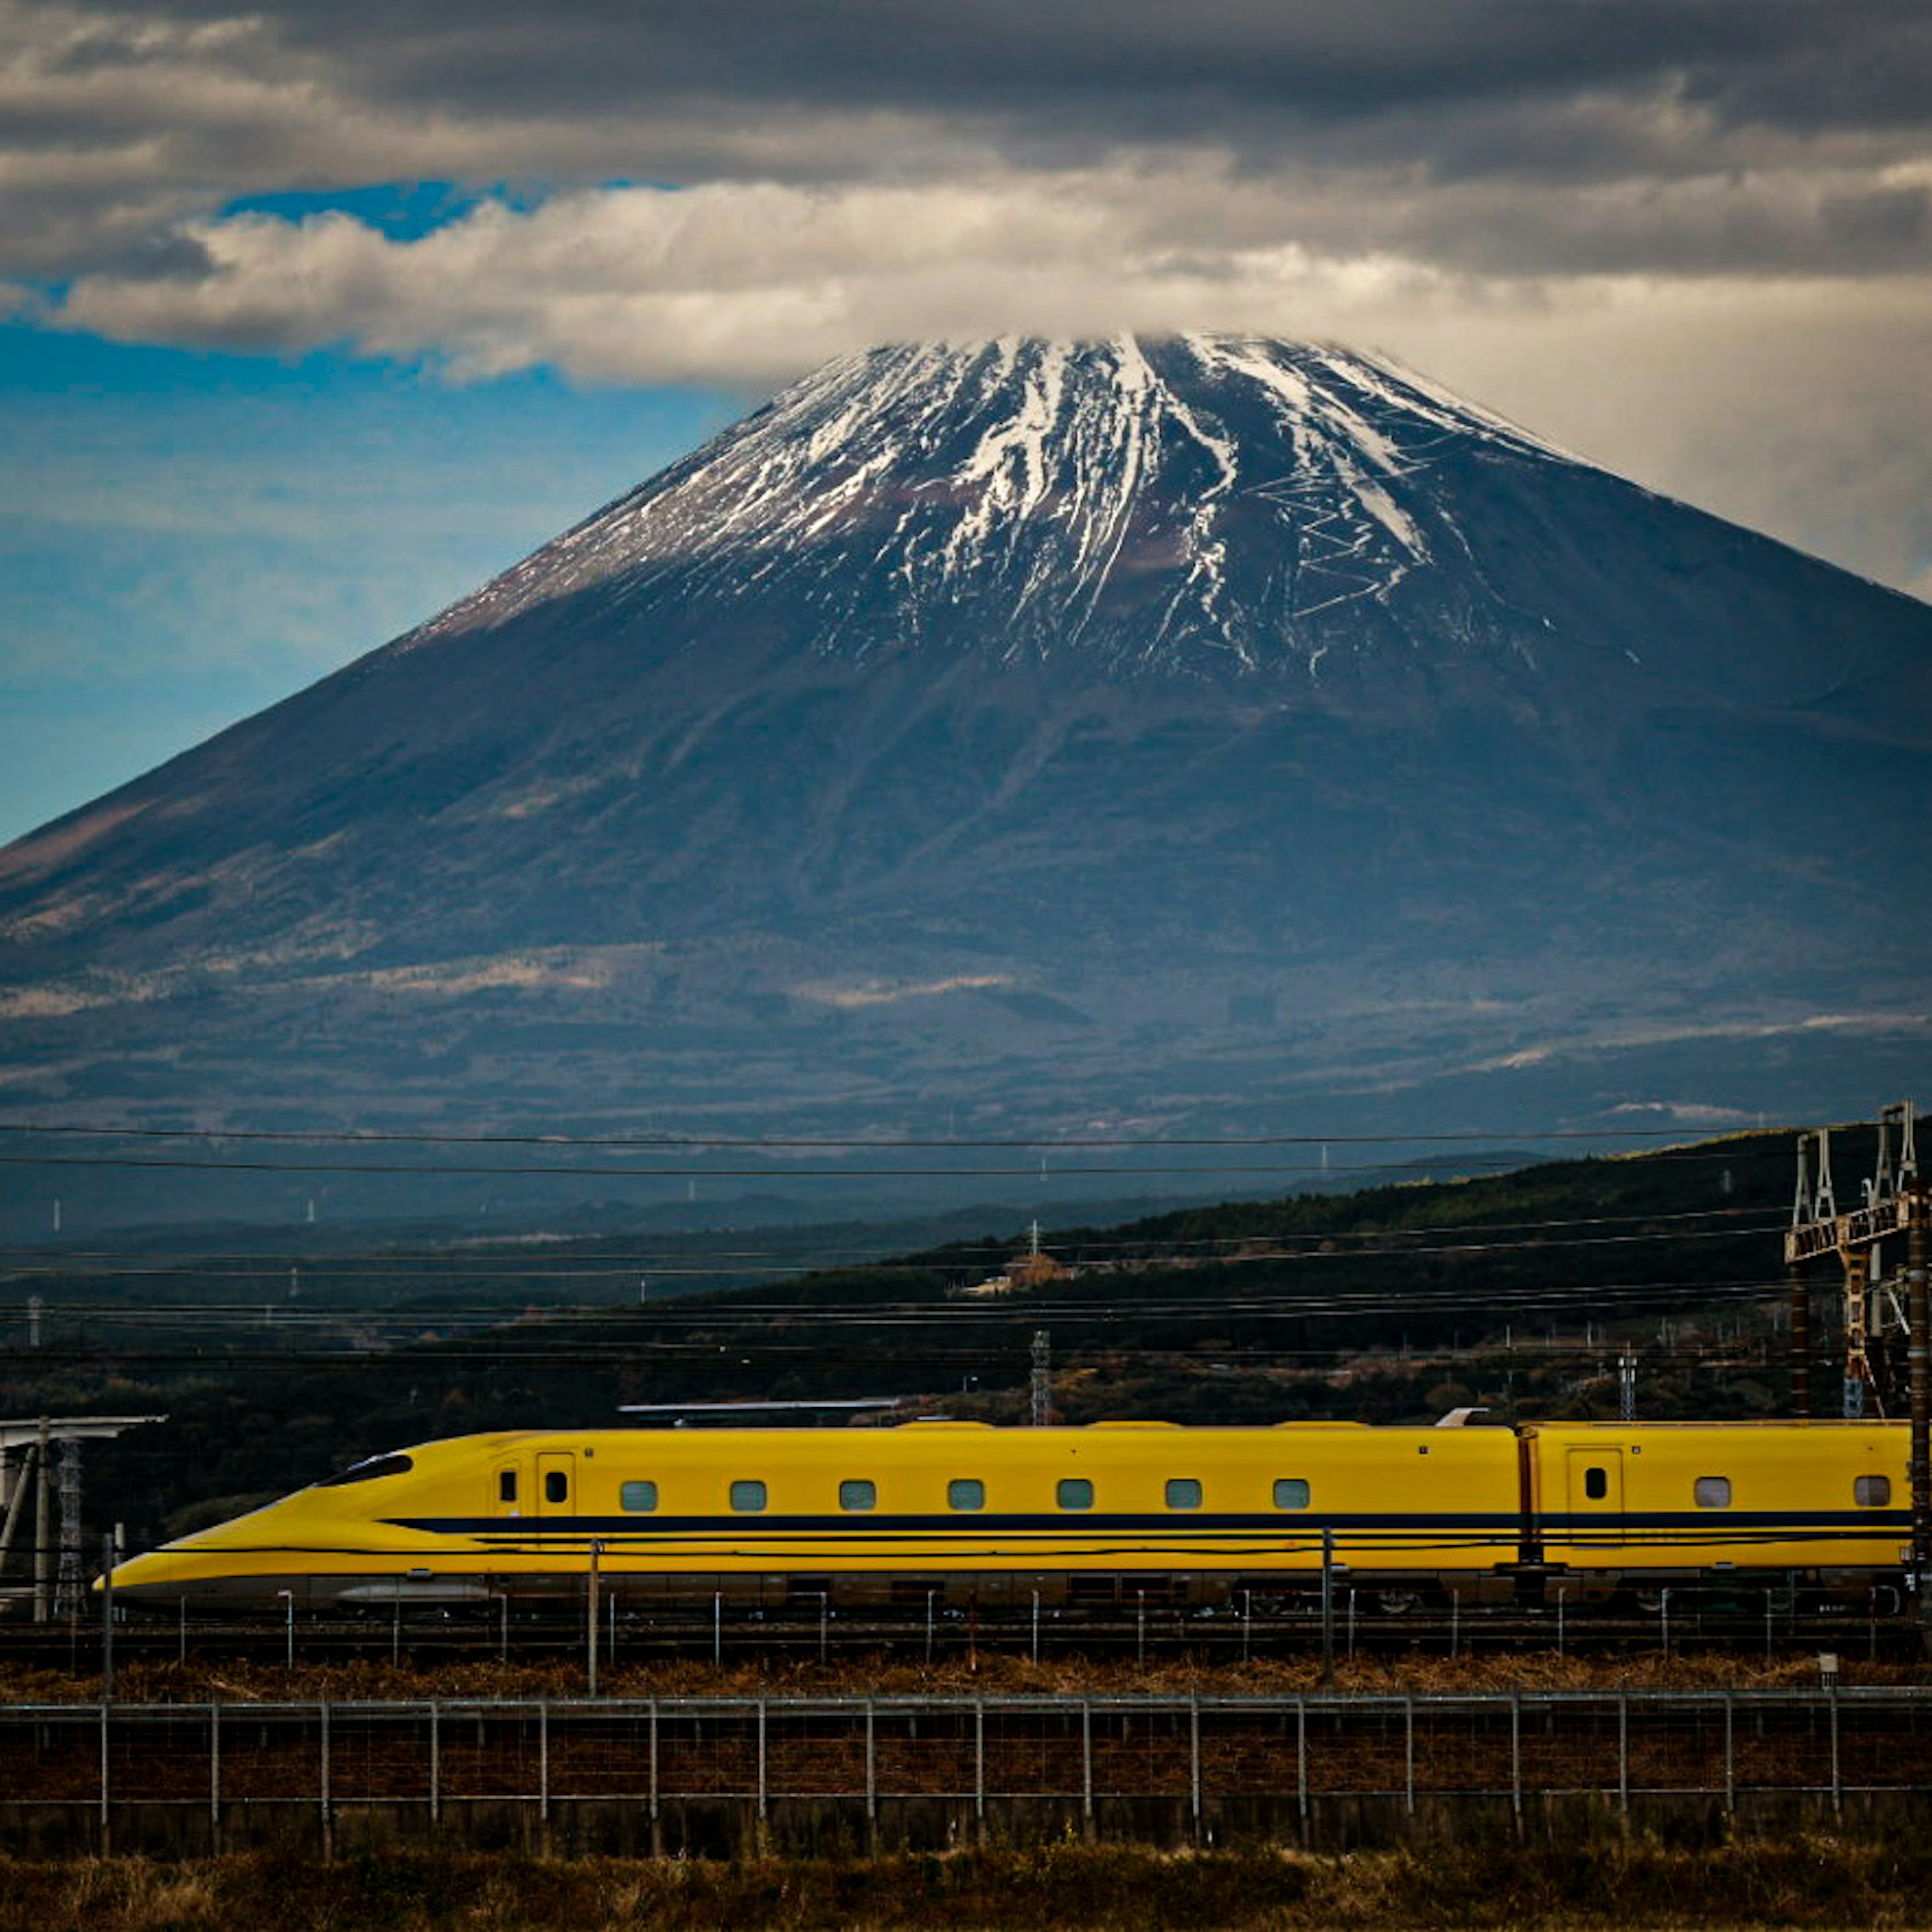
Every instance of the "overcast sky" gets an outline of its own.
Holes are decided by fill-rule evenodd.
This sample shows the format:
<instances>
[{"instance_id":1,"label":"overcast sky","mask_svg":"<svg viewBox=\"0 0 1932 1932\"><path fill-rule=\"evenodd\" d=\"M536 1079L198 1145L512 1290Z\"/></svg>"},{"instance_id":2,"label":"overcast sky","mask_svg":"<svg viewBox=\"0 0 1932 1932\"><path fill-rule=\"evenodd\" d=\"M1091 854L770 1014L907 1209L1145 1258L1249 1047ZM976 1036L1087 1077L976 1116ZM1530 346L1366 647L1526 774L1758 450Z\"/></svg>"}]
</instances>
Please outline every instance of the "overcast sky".
<instances>
[{"instance_id":1,"label":"overcast sky","mask_svg":"<svg viewBox=\"0 0 1932 1932\"><path fill-rule=\"evenodd\" d=\"M0 2L0 838L16 835L386 640L832 353L884 338L1201 327L1328 337L1390 352L1592 459L1919 596L1932 596L1932 5L1828 0L275 0L112 6Z\"/></svg>"}]
</instances>

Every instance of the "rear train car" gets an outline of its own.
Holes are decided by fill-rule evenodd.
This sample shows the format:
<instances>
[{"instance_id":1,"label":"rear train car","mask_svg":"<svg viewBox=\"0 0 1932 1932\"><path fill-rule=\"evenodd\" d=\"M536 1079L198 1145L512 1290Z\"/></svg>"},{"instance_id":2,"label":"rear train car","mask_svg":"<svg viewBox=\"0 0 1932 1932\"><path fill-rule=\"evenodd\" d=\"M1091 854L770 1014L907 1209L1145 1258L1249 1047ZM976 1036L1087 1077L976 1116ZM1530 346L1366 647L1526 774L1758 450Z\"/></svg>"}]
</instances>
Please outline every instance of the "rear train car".
<instances>
[{"instance_id":1,"label":"rear train car","mask_svg":"<svg viewBox=\"0 0 1932 1932\"><path fill-rule=\"evenodd\" d=\"M1630 1588L1648 1595L1672 1586L1730 1583L1744 1587L1798 1585L1826 1592L1901 1583L1911 1552L1909 1427L1898 1422L1778 1422L1750 1424L1541 1424L1523 1427L1526 1504L1532 1520L1526 1555L1578 1602Z\"/></svg>"}]
</instances>

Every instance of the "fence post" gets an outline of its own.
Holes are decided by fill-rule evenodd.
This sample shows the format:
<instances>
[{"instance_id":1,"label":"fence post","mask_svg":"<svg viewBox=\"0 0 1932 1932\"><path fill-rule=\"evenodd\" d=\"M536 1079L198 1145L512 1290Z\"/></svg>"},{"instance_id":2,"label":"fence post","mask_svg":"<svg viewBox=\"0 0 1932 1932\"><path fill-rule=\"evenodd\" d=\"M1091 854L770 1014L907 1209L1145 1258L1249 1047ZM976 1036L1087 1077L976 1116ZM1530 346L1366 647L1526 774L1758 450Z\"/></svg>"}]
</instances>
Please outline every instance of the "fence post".
<instances>
[{"instance_id":1,"label":"fence post","mask_svg":"<svg viewBox=\"0 0 1932 1932\"><path fill-rule=\"evenodd\" d=\"M211 1856L219 1856L221 1850L221 1808L220 1704L216 1701L209 1706L209 1793Z\"/></svg>"},{"instance_id":2,"label":"fence post","mask_svg":"<svg viewBox=\"0 0 1932 1932\"><path fill-rule=\"evenodd\" d=\"M1322 1532L1321 1604L1322 1664L1322 1688L1330 1691L1334 1686L1334 1533L1331 1527L1324 1527Z\"/></svg>"},{"instance_id":3,"label":"fence post","mask_svg":"<svg viewBox=\"0 0 1932 1932\"><path fill-rule=\"evenodd\" d=\"M105 1558L101 1585L101 1622L100 1625L102 1696L104 1704L112 1702L115 1694L114 1625L115 1610L113 1579L117 1555L117 1543L115 1534L110 1531L105 1539Z\"/></svg>"},{"instance_id":4,"label":"fence post","mask_svg":"<svg viewBox=\"0 0 1932 1932\"><path fill-rule=\"evenodd\" d=\"M539 1747L540 1820L547 1850L548 1834L551 1820L550 1766L549 1727L549 1701L546 1699L538 1700Z\"/></svg>"},{"instance_id":5,"label":"fence post","mask_svg":"<svg viewBox=\"0 0 1932 1932\"><path fill-rule=\"evenodd\" d=\"M1202 1838L1203 1814L1200 1712L1198 1693L1190 1693L1190 1777L1191 1825L1194 1840L1198 1844Z\"/></svg>"},{"instance_id":6,"label":"fence post","mask_svg":"<svg viewBox=\"0 0 1932 1932\"><path fill-rule=\"evenodd\" d=\"M875 1825L877 1816L877 1798L875 1712L874 1699L868 1694L865 1701L866 1814L868 1838Z\"/></svg>"},{"instance_id":7,"label":"fence post","mask_svg":"<svg viewBox=\"0 0 1932 1932\"><path fill-rule=\"evenodd\" d=\"M587 1690L590 1697L596 1699L599 1694L598 1621L599 1604L599 1562L602 1546L601 1539L592 1537L588 1542L586 1593L586 1622Z\"/></svg>"},{"instance_id":8,"label":"fence post","mask_svg":"<svg viewBox=\"0 0 1932 1932\"><path fill-rule=\"evenodd\" d=\"M983 1698L976 1698L974 1704L975 1724L975 1819L982 1838L986 1810L985 1742L985 1706Z\"/></svg>"},{"instance_id":9,"label":"fence post","mask_svg":"<svg viewBox=\"0 0 1932 1932\"><path fill-rule=\"evenodd\" d=\"M430 1817L433 1826L440 1824L441 1801L440 1704L433 1700L429 1705L430 1735Z\"/></svg>"},{"instance_id":10,"label":"fence post","mask_svg":"<svg viewBox=\"0 0 1932 1932\"><path fill-rule=\"evenodd\" d=\"M1842 1791L1840 1744L1839 1705L1835 1683L1826 1692L1829 1723L1832 1808L1834 1815L1842 1811Z\"/></svg>"},{"instance_id":11,"label":"fence post","mask_svg":"<svg viewBox=\"0 0 1932 1932\"><path fill-rule=\"evenodd\" d=\"M111 1856L112 1838L110 1814L110 1703L104 1698L99 1706L98 1740L99 1758L99 1811L101 1856Z\"/></svg>"},{"instance_id":12,"label":"fence post","mask_svg":"<svg viewBox=\"0 0 1932 1932\"><path fill-rule=\"evenodd\" d=\"M766 1698L761 1695L757 1701L757 1816L761 1827L767 1818L767 1708Z\"/></svg>"},{"instance_id":13,"label":"fence post","mask_svg":"<svg viewBox=\"0 0 1932 1932\"><path fill-rule=\"evenodd\" d=\"M1511 1746L1511 1788L1513 1819L1519 1836L1522 1832L1524 1808L1521 1757L1521 1694L1512 1692L1510 1697Z\"/></svg>"},{"instance_id":14,"label":"fence post","mask_svg":"<svg viewBox=\"0 0 1932 1932\"><path fill-rule=\"evenodd\" d=\"M1090 1702L1084 1696L1082 1702L1082 1810L1083 1834L1090 1840L1094 1833L1094 1813L1093 1758Z\"/></svg>"},{"instance_id":15,"label":"fence post","mask_svg":"<svg viewBox=\"0 0 1932 1932\"><path fill-rule=\"evenodd\" d=\"M1627 1816L1629 1810L1628 1702L1628 1693L1619 1692L1618 1704L1618 1799L1620 1812Z\"/></svg>"},{"instance_id":16,"label":"fence post","mask_svg":"<svg viewBox=\"0 0 1932 1932\"><path fill-rule=\"evenodd\" d=\"M1416 1809L1414 1764L1414 1717L1412 1697L1405 1696L1403 1702L1405 1722L1405 1802L1406 1814L1412 1818Z\"/></svg>"},{"instance_id":17,"label":"fence post","mask_svg":"<svg viewBox=\"0 0 1932 1932\"><path fill-rule=\"evenodd\" d=\"M1298 1696L1296 1701L1297 1731L1297 1780L1299 1813L1304 1849L1309 1838L1310 1808L1306 1699Z\"/></svg>"},{"instance_id":18,"label":"fence post","mask_svg":"<svg viewBox=\"0 0 1932 1932\"><path fill-rule=\"evenodd\" d=\"M332 1796L332 1744L331 1726L331 1707L326 1700L319 1705L319 1731L320 1737L319 1795L320 1819L324 1862L332 1861L334 1846Z\"/></svg>"},{"instance_id":19,"label":"fence post","mask_svg":"<svg viewBox=\"0 0 1932 1932\"><path fill-rule=\"evenodd\" d=\"M654 1697L649 1701L648 1718L649 1789L648 1792L649 1819L655 1830L659 1821L661 1810L658 1709L658 1700Z\"/></svg>"},{"instance_id":20,"label":"fence post","mask_svg":"<svg viewBox=\"0 0 1932 1932\"><path fill-rule=\"evenodd\" d=\"M1736 1807L1733 1727L1734 1700L1732 1694L1727 1690L1724 1694L1725 1809L1727 1814L1734 1812Z\"/></svg>"}]
</instances>

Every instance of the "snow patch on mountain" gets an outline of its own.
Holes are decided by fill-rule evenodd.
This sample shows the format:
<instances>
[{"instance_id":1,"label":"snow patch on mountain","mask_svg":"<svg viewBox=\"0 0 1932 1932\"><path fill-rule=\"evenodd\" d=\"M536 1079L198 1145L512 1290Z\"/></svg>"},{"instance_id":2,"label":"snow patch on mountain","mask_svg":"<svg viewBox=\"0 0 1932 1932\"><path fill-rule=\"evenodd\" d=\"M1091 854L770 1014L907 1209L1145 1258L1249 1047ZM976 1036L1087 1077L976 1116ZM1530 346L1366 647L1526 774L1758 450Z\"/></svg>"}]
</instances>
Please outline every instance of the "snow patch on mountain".
<instances>
[{"instance_id":1,"label":"snow patch on mountain","mask_svg":"<svg viewBox=\"0 0 1932 1932\"><path fill-rule=\"evenodd\" d=\"M1181 338L1075 344L1024 340L884 348L838 359L399 642L399 651L452 640L554 599L605 597L642 618L659 598L688 612L710 600L778 599L812 614L808 650L857 658L967 634L1011 658L1079 648L1138 668L1298 664L1314 673L1336 641L1328 614L1366 599L1384 606L1453 534L1432 479L1449 455L1481 446L1520 461L1559 460L1547 446L1381 362L1334 347L1197 333Z\"/></svg>"}]
</instances>

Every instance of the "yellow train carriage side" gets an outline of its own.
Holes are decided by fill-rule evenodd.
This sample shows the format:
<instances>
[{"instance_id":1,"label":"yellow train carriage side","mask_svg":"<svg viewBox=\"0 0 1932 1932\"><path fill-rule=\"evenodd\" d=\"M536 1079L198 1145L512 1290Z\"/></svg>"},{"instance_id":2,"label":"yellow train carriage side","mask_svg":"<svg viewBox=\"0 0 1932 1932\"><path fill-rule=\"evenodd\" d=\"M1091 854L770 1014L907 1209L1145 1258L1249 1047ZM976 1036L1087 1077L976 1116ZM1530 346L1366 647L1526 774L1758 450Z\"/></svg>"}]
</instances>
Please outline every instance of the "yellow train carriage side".
<instances>
[{"instance_id":1,"label":"yellow train carriage side","mask_svg":"<svg viewBox=\"0 0 1932 1932\"><path fill-rule=\"evenodd\" d=\"M1909 1556L1911 1521L1906 1425L1885 1422L1779 1422L1756 1424L1545 1424L1523 1427L1528 1497L1540 1558L1553 1574L1588 1591L1770 1572L1795 1575L1827 1586L1898 1572Z\"/></svg>"},{"instance_id":2,"label":"yellow train carriage side","mask_svg":"<svg viewBox=\"0 0 1932 1932\"><path fill-rule=\"evenodd\" d=\"M890 1429L620 1431L505 1433L420 1444L119 1567L116 1590L158 1602L200 1598L239 1604L292 1592L308 1607L415 1598L574 1594L583 1589L593 1552L606 1586L638 1604L711 1598L760 1604L818 1598L859 1604L976 1598L990 1604L1038 1591L1045 1601L1104 1600L1137 1590L1163 1602L1208 1602L1242 1587L1292 1586L1318 1575L1327 1530L1336 1563L1390 1588L1497 1578L1517 1559L1522 1525L1515 1438L1502 1430L1369 1429L1348 1424L1200 1430L1141 1423L1036 1430L932 1422Z\"/></svg>"}]
</instances>

